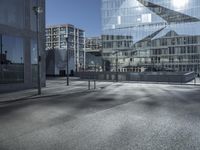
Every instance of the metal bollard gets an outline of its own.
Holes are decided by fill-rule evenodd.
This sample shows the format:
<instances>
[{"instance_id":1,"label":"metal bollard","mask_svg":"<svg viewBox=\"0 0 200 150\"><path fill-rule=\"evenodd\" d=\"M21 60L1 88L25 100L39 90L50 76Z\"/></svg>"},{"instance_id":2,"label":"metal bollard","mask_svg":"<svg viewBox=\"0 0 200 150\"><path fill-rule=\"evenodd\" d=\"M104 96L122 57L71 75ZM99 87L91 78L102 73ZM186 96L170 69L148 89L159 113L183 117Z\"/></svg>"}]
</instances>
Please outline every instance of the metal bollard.
<instances>
[{"instance_id":1,"label":"metal bollard","mask_svg":"<svg viewBox=\"0 0 200 150\"><path fill-rule=\"evenodd\" d=\"M94 80L94 89L96 89L96 80Z\"/></svg>"},{"instance_id":2,"label":"metal bollard","mask_svg":"<svg viewBox=\"0 0 200 150\"><path fill-rule=\"evenodd\" d=\"M194 85L196 85L196 75L194 78Z\"/></svg>"},{"instance_id":3,"label":"metal bollard","mask_svg":"<svg viewBox=\"0 0 200 150\"><path fill-rule=\"evenodd\" d=\"M88 90L90 90L90 80L88 80Z\"/></svg>"}]
</instances>

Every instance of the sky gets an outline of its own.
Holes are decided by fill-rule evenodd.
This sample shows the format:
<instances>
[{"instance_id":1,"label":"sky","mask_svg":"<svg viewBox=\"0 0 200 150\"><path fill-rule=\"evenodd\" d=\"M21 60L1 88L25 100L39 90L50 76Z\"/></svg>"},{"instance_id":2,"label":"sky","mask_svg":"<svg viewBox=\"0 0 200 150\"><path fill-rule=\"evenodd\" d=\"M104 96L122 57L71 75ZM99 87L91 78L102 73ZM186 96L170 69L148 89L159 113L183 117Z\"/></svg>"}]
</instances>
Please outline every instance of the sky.
<instances>
[{"instance_id":1,"label":"sky","mask_svg":"<svg viewBox=\"0 0 200 150\"><path fill-rule=\"evenodd\" d=\"M96 36L100 36L101 34L101 0L46 0L46 25L69 24L67 23L72 24L81 29L85 30L86 36L89 37Z\"/></svg>"}]
</instances>

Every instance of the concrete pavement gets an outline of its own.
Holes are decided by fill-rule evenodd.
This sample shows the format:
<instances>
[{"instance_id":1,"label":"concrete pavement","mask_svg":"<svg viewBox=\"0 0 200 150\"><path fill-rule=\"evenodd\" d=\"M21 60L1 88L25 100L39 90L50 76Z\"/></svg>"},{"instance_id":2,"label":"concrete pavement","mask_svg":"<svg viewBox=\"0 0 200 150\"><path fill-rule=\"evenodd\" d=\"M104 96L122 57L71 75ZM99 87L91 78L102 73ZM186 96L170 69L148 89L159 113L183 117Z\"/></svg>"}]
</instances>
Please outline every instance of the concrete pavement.
<instances>
[{"instance_id":1,"label":"concrete pavement","mask_svg":"<svg viewBox=\"0 0 200 150\"><path fill-rule=\"evenodd\" d=\"M79 91L87 91L88 89L88 81L80 81L79 79L75 78L70 78L70 86L66 86L66 79L64 78L50 78L46 83L46 87L42 88L42 93L41 95L37 95L37 89L31 89L13 92L5 93L0 93L0 103L10 102L22 100L37 98L41 97L52 96L64 93L64 94L71 93ZM91 88L90 90L96 90L100 88L103 88L112 84L112 82L97 82L96 85L97 85L96 89L94 89L94 83L95 82L91 81Z\"/></svg>"},{"instance_id":2,"label":"concrete pavement","mask_svg":"<svg viewBox=\"0 0 200 150\"><path fill-rule=\"evenodd\" d=\"M88 92L84 91L78 91L70 94L62 92L49 97L42 97L35 100L18 102L0 107L0 149L3 150L89 150L177 150L200 150L200 88L197 86L184 86L170 85L126 83L104 83L104 88ZM51 81L55 85L57 81Z\"/></svg>"}]
</instances>

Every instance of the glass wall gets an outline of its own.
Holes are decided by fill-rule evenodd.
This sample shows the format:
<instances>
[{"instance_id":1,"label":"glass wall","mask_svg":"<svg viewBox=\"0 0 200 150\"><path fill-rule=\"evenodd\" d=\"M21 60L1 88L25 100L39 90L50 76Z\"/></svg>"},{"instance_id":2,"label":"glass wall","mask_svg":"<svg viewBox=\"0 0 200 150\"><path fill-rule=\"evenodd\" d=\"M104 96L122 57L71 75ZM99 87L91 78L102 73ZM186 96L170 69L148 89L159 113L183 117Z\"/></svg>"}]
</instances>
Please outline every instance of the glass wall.
<instances>
[{"instance_id":1,"label":"glass wall","mask_svg":"<svg viewBox=\"0 0 200 150\"><path fill-rule=\"evenodd\" d=\"M180 29L179 26L186 26L179 32L190 32L190 34L197 34L195 29L194 33L192 29L186 30L186 28L190 28L191 24L190 25L184 24L190 22L195 23L199 21L200 15L200 0L183 0L182 4L178 3L180 1L174 0L117 0L102 0L102 24L103 34L130 35L134 37L135 42L166 26ZM170 16L174 17L177 20L169 20ZM160 11L160 15L158 15L158 11ZM152 3L146 3L150 1ZM185 20L188 16L187 21ZM200 31L197 32L200 33Z\"/></svg>"},{"instance_id":2,"label":"glass wall","mask_svg":"<svg viewBox=\"0 0 200 150\"><path fill-rule=\"evenodd\" d=\"M37 6L38 2L38 0L31 0L30 3L30 19L31 29L32 31L36 31L36 16L34 10L33 12L33 7L36 6Z\"/></svg>"},{"instance_id":3,"label":"glass wall","mask_svg":"<svg viewBox=\"0 0 200 150\"><path fill-rule=\"evenodd\" d=\"M14 27L19 28L23 28L24 26L24 20L25 16L24 18L25 10L25 1L23 0L1 0L0 3L0 24L8 25Z\"/></svg>"},{"instance_id":4,"label":"glass wall","mask_svg":"<svg viewBox=\"0 0 200 150\"><path fill-rule=\"evenodd\" d=\"M184 41L190 37L190 39L200 39L200 1L198 0L177 0L102 0L102 21L103 43L103 53L104 59L108 60L112 63L116 63L109 54L116 50L120 51L119 56L122 51L130 49L128 57L131 58L129 62L123 61L119 64L121 68L126 68L132 66L150 68L155 66L164 69L173 69L173 71L193 71L198 72L199 68L200 57L199 40L193 41L192 46L197 49L194 53L186 53L184 57L185 58L184 62L179 61L183 56L178 51L182 48L188 49L188 47L192 44ZM123 40L117 40L111 38L118 36L127 37L132 37L132 42L128 41L131 44L123 44ZM124 46L123 48L119 48L117 43ZM171 53L170 49L174 49L177 52ZM162 42L164 44L154 44ZM162 51L167 51L163 55ZM189 68L187 69L180 69L182 68ZM194 59L191 62L190 59ZM163 66L168 66L164 68Z\"/></svg>"},{"instance_id":5,"label":"glass wall","mask_svg":"<svg viewBox=\"0 0 200 150\"><path fill-rule=\"evenodd\" d=\"M32 82L35 83L37 82L37 66L38 62L37 53L37 44L36 40L31 40L31 61L32 75Z\"/></svg>"},{"instance_id":6,"label":"glass wall","mask_svg":"<svg viewBox=\"0 0 200 150\"><path fill-rule=\"evenodd\" d=\"M0 82L1 84L14 83L20 83L24 81L24 46L23 39L19 37L5 36L7 35L0 35L0 63L1 61L0 68Z\"/></svg>"}]
</instances>

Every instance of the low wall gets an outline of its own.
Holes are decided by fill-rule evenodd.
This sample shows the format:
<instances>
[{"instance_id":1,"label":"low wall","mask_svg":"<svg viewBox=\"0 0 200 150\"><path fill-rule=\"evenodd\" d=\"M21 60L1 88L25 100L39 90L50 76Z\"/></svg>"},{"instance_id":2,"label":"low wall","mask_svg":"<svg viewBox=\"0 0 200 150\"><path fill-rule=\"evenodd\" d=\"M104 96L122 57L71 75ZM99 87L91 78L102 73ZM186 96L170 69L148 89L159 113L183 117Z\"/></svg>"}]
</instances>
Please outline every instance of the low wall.
<instances>
[{"instance_id":1,"label":"low wall","mask_svg":"<svg viewBox=\"0 0 200 150\"><path fill-rule=\"evenodd\" d=\"M113 81L117 79L118 77L118 81L139 81L156 82L163 82L182 83L186 83L191 81L194 80L195 75L194 72L152 72L134 73L130 73L118 72L120 73L112 72L80 72L75 75L79 77L82 79L89 79L104 80Z\"/></svg>"}]
</instances>

